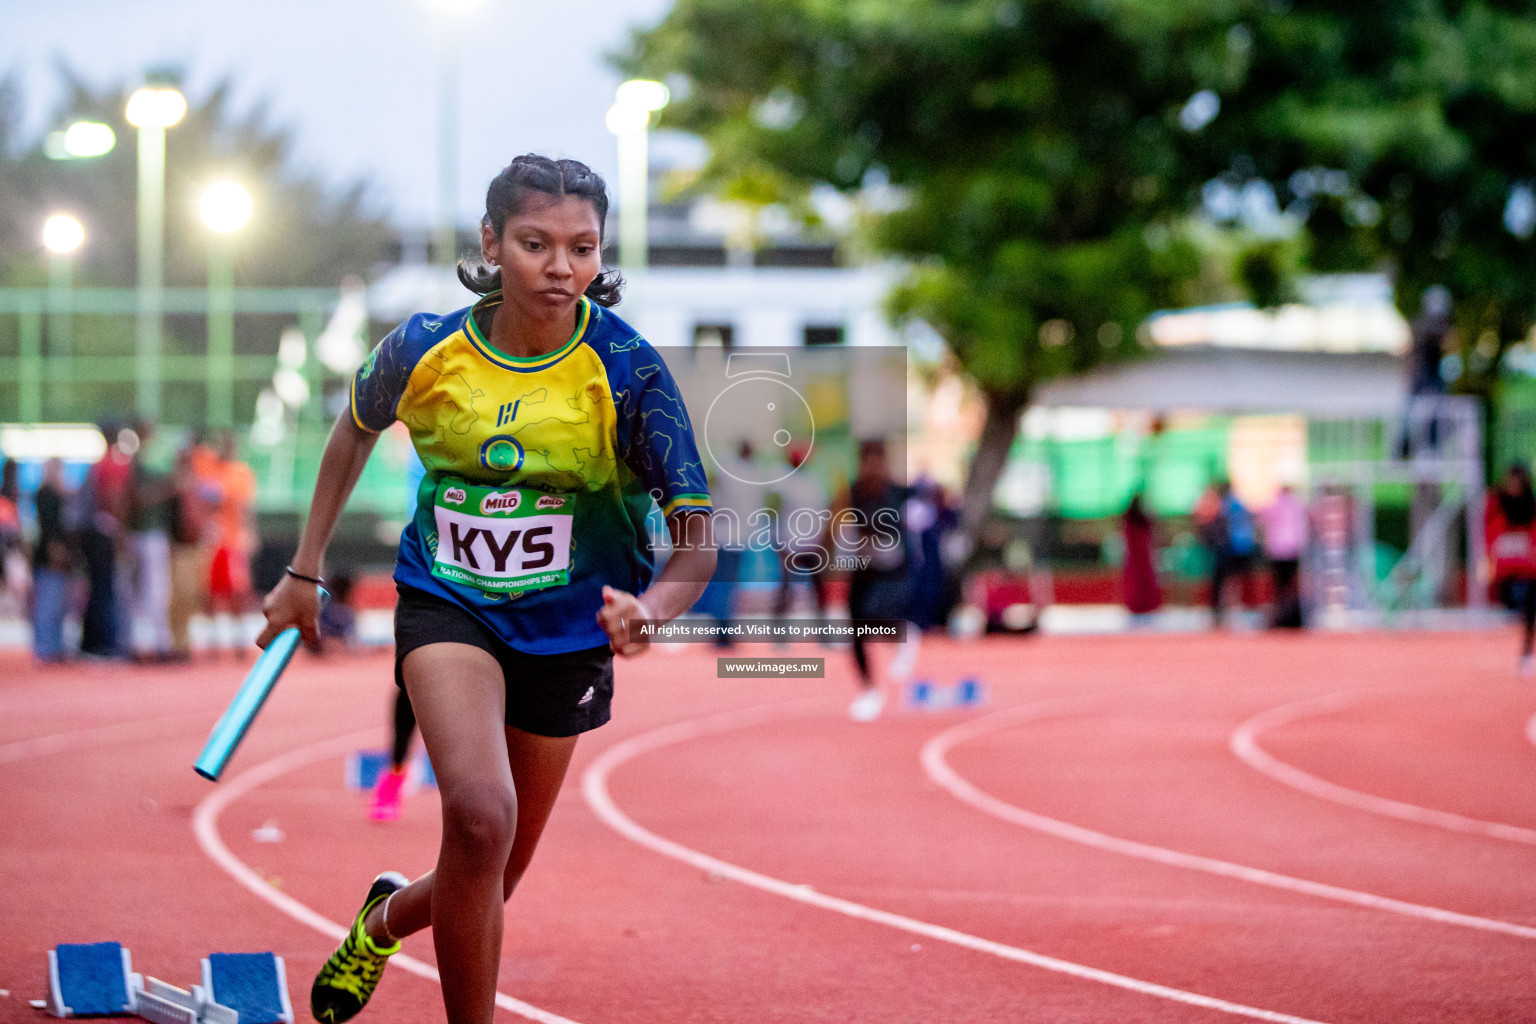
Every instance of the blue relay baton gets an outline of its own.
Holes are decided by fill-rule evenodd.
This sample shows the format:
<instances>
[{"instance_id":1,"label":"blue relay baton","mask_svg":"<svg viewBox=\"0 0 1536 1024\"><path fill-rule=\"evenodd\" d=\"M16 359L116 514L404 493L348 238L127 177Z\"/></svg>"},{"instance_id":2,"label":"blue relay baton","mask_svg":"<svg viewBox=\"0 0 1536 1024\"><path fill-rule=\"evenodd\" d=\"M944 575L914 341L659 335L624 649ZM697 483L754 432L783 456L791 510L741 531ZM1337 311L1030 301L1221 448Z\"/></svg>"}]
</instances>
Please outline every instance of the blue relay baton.
<instances>
[{"instance_id":1,"label":"blue relay baton","mask_svg":"<svg viewBox=\"0 0 1536 1024\"><path fill-rule=\"evenodd\" d=\"M297 627L289 627L278 634L257 659L225 711L213 728L194 766L196 773L211 781L217 781L229 759L237 748L300 644L301 634ZM329 595L321 589L322 601Z\"/></svg>"}]
</instances>

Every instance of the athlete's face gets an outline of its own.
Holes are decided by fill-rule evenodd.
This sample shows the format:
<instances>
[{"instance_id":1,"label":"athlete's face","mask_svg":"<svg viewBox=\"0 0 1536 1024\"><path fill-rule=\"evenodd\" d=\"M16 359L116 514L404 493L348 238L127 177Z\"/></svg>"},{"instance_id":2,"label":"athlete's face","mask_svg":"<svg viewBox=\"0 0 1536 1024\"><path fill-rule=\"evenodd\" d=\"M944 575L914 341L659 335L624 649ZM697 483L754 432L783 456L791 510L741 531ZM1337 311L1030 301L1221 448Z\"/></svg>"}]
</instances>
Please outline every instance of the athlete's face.
<instances>
[{"instance_id":1,"label":"athlete's face","mask_svg":"<svg viewBox=\"0 0 1536 1024\"><path fill-rule=\"evenodd\" d=\"M533 194L520 211L506 218L499 239L490 227L483 227L482 246L485 260L501 267L504 298L539 319L555 319L570 315L576 303L601 270L601 226L591 201L576 197L556 197Z\"/></svg>"}]
</instances>

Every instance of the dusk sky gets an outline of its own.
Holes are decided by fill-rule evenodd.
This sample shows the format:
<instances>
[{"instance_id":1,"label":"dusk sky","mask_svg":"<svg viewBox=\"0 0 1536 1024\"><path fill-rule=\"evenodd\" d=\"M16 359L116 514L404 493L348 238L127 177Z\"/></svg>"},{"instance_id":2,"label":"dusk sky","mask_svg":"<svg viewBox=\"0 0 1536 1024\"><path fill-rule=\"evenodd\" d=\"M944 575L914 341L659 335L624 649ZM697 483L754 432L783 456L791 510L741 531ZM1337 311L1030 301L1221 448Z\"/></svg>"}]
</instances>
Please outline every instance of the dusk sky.
<instances>
[{"instance_id":1,"label":"dusk sky","mask_svg":"<svg viewBox=\"0 0 1536 1024\"><path fill-rule=\"evenodd\" d=\"M619 78L603 58L622 43L630 27L659 21L671 0L370 0L54 0L0 0L0 75L18 76L25 90L28 130L39 134L50 127L60 99L53 63L60 58L98 86L138 76L148 67L178 65L186 68L185 90L194 101L225 77L235 82L239 109L265 98L273 122L294 129L298 160L336 184L364 177L375 182L374 196L398 223L426 225L434 214L436 190L436 78L432 33L438 5L471 8L461 16L461 123L459 195L460 223L471 224L480 217L486 181L515 155L530 151L584 159L612 181L615 164L614 141L602 122Z\"/></svg>"}]
</instances>

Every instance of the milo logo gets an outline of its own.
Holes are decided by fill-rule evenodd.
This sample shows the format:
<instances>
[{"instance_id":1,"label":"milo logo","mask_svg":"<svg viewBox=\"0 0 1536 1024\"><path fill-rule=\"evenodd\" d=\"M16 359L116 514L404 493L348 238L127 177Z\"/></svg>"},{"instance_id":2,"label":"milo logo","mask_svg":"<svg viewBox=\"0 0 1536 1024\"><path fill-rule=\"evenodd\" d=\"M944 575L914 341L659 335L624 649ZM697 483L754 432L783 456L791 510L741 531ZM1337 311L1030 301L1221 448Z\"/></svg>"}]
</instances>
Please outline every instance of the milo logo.
<instances>
[{"instance_id":1,"label":"milo logo","mask_svg":"<svg viewBox=\"0 0 1536 1024\"><path fill-rule=\"evenodd\" d=\"M449 487L444 492L444 501L456 505L462 505L467 499L467 494L462 488L456 487Z\"/></svg>"},{"instance_id":2,"label":"milo logo","mask_svg":"<svg viewBox=\"0 0 1536 1024\"><path fill-rule=\"evenodd\" d=\"M509 513L514 511L520 506L521 496L518 491L498 492L493 491L483 497L480 506L480 510L483 515L491 515L497 513Z\"/></svg>"},{"instance_id":3,"label":"milo logo","mask_svg":"<svg viewBox=\"0 0 1536 1024\"><path fill-rule=\"evenodd\" d=\"M563 507L567 499L563 497L550 495L545 495L538 498L535 505L536 510Z\"/></svg>"}]
</instances>

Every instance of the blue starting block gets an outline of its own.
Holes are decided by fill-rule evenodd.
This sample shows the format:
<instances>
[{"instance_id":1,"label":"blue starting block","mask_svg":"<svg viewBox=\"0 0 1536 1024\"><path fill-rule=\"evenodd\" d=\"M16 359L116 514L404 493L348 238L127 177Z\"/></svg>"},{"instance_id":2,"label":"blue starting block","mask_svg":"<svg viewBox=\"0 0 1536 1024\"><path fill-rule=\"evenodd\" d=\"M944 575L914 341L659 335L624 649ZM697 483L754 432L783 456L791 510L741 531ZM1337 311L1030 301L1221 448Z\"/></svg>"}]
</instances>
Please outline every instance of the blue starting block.
<instances>
[{"instance_id":1,"label":"blue starting block","mask_svg":"<svg viewBox=\"0 0 1536 1024\"><path fill-rule=\"evenodd\" d=\"M47 1008L57 1018L122 1015L134 1012L131 960L129 951L115 941L83 944L62 944L48 952L50 992Z\"/></svg>"},{"instance_id":2,"label":"blue starting block","mask_svg":"<svg viewBox=\"0 0 1536 1024\"><path fill-rule=\"evenodd\" d=\"M49 953L50 997L37 1003L58 1018L135 1014L156 1024L239 1024L240 1016L233 1008L219 1004L205 989L194 985L190 991L132 972L130 952L115 941L85 944L61 944ZM291 1012L286 1024L292 1024Z\"/></svg>"},{"instance_id":3,"label":"blue starting block","mask_svg":"<svg viewBox=\"0 0 1536 1024\"><path fill-rule=\"evenodd\" d=\"M376 786L379 778L389 769L391 762L390 752L379 750L357 750L348 753L345 764L345 783L349 788L370 791ZM413 790L425 787L436 788L436 779L429 760L424 752L420 752L407 763L407 785Z\"/></svg>"},{"instance_id":4,"label":"blue starting block","mask_svg":"<svg viewBox=\"0 0 1536 1024\"><path fill-rule=\"evenodd\" d=\"M284 959L270 952L254 953L214 953L201 961L203 988L211 1001L238 1013L238 1024L294 1024L294 1016L287 988Z\"/></svg>"},{"instance_id":5,"label":"blue starting block","mask_svg":"<svg viewBox=\"0 0 1536 1024\"><path fill-rule=\"evenodd\" d=\"M978 677L966 677L951 686L939 684L929 679L913 680L905 685L905 703L908 708L921 711L937 711L984 706L987 702L987 689Z\"/></svg>"}]
</instances>

